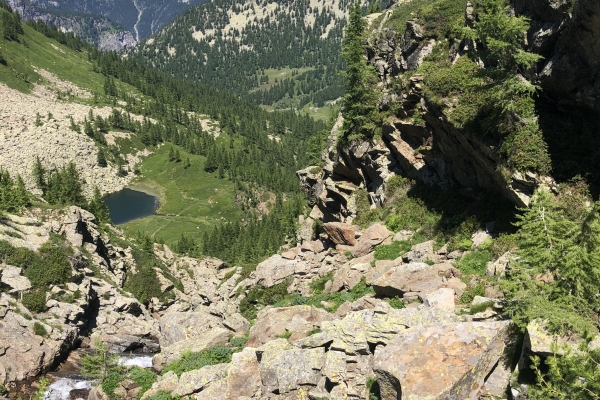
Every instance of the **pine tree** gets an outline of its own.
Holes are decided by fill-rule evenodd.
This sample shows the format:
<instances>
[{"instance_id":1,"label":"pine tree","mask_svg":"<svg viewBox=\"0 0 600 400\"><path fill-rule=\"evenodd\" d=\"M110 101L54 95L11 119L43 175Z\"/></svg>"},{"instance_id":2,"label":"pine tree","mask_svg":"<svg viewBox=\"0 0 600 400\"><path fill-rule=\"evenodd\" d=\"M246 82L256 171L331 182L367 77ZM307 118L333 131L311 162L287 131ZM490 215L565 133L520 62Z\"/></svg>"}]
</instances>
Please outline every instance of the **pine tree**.
<instances>
[{"instance_id":1,"label":"pine tree","mask_svg":"<svg viewBox=\"0 0 600 400\"><path fill-rule=\"evenodd\" d=\"M349 21L345 31L342 55L346 61L347 68L344 74L346 78L346 88L344 96L343 111L344 123L342 128L344 140L353 140L373 137L378 128L376 120L376 96L372 87L376 79L373 67L368 65L365 55L366 46L363 42L363 37L366 26L366 22L362 17L360 2L354 2L350 8Z\"/></svg>"},{"instance_id":2,"label":"pine tree","mask_svg":"<svg viewBox=\"0 0 600 400\"><path fill-rule=\"evenodd\" d=\"M95 216L99 222L109 222L110 220L109 214L109 210L104 200L98 187L94 187L94 194L92 199L88 204L87 208L91 213L95 215Z\"/></svg>"},{"instance_id":3,"label":"pine tree","mask_svg":"<svg viewBox=\"0 0 600 400\"><path fill-rule=\"evenodd\" d=\"M98 166L102 167L106 167L107 166L107 162L104 151L100 148L98 151L97 156L97 162Z\"/></svg>"},{"instance_id":4,"label":"pine tree","mask_svg":"<svg viewBox=\"0 0 600 400\"><path fill-rule=\"evenodd\" d=\"M181 162L181 157L180 153L178 149L176 149L175 152L174 157L174 161L177 162Z\"/></svg>"},{"instance_id":5,"label":"pine tree","mask_svg":"<svg viewBox=\"0 0 600 400\"><path fill-rule=\"evenodd\" d=\"M168 158L170 162L174 161L175 159L175 153L173 147L174 146L171 146L169 151Z\"/></svg>"},{"instance_id":6,"label":"pine tree","mask_svg":"<svg viewBox=\"0 0 600 400\"><path fill-rule=\"evenodd\" d=\"M33 171L33 175L36 186L45 194L47 189L46 174L46 170L41 163L39 156L36 156L36 160L34 164Z\"/></svg>"}]
</instances>

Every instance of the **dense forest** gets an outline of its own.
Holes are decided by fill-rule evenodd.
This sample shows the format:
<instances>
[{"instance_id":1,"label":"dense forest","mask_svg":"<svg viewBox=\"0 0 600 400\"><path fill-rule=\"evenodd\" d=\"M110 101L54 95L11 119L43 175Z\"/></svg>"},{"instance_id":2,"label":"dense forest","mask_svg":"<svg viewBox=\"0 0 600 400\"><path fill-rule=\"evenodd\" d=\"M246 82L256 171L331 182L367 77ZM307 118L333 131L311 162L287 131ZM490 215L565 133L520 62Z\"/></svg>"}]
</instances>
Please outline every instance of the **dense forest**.
<instances>
[{"instance_id":1,"label":"dense forest","mask_svg":"<svg viewBox=\"0 0 600 400\"><path fill-rule=\"evenodd\" d=\"M340 55L343 30L350 1L344 0L331 3L319 2L316 7L304 0L292 0L274 3L264 1L246 3L236 0L216 0L197 6L186 11L157 35L133 49L131 54L152 66L178 76L206 83L220 90L228 90L247 97L260 104L276 105L280 108L294 107L299 108L310 102L322 106L326 100L334 100L342 95L344 84L339 72L344 69L344 62ZM285 77L277 82L270 81L265 69L309 69L291 77ZM258 89L264 83L273 84L268 88ZM373 11L381 6L376 2Z\"/></svg>"}]
</instances>

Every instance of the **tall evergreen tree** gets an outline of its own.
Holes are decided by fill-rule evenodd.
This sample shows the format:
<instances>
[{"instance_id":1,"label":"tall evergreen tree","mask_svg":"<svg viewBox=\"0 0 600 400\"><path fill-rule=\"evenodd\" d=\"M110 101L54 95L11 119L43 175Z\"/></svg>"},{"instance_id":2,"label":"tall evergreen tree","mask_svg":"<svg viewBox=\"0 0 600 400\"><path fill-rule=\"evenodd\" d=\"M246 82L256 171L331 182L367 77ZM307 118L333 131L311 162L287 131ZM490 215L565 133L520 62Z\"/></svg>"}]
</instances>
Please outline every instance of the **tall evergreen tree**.
<instances>
[{"instance_id":1,"label":"tall evergreen tree","mask_svg":"<svg viewBox=\"0 0 600 400\"><path fill-rule=\"evenodd\" d=\"M373 137L378 128L376 118L376 96L372 86L376 79L375 72L372 66L368 65L365 55L366 44L362 41L367 22L362 18L360 2L356 1L350 7L349 21L346 28L342 51L342 55L346 61L347 68L344 74L346 78L346 88L343 100L343 111L344 123L342 128L343 132L343 138L350 140Z\"/></svg>"}]
</instances>

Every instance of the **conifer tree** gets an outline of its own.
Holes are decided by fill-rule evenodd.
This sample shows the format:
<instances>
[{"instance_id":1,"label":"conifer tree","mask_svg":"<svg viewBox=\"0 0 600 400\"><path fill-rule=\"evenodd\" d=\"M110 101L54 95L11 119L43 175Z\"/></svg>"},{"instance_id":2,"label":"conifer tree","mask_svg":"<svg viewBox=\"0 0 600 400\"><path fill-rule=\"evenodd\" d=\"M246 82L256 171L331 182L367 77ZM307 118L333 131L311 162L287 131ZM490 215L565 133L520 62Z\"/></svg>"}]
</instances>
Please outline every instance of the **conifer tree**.
<instances>
[{"instance_id":1,"label":"conifer tree","mask_svg":"<svg viewBox=\"0 0 600 400\"><path fill-rule=\"evenodd\" d=\"M174 146L171 146L169 151L168 158L170 162L175 160L175 153L173 147Z\"/></svg>"},{"instance_id":2,"label":"conifer tree","mask_svg":"<svg viewBox=\"0 0 600 400\"><path fill-rule=\"evenodd\" d=\"M177 150L176 148L174 156L174 161L177 162L181 162L181 156L178 148Z\"/></svg>"},{"instance_id":3,"label":"conifer tree","mask_svg":"<svg viewBox=\"0 0 600 400\"><path fill-rule=\"evenodd\" d=\"M41 163L39 156L36 156L36 160L34 164L33 171L33 175L36 186L41 190L44 195L47 189L46 176L46 170Z\"/></svg>"},{"instance_id":4,"label":"conifer tree","mask_svg":"<svg viewBox=\"0 0 600 400\"><path fill-rule=\"evenodd\" d=\"M100 148L98 151L97 156L97 162L98 166L102 167L106 167L107 165L106 157L104 152L103 149Z\"/></svg>"},{"instance_id":5,"label":"conifer tree","mask_svg":"<svg viewBox=\"0 0 600 400\"><path fill-rule=\"evenodd\" d=\"M376 96L371 86L376 79L373 67L368 65L365 55L366 46L363 42L363 37L367 22L362 17L362 13L360 3L356 1L351 5L348 24L346 28L342 51L342 55L346 61L347 68L344 74L346 78L346 88L343 100L343 111L344 123L342 128L344 140L352 140L373 137L378 128L376 121Z\"/></svg>"}]
</instances>

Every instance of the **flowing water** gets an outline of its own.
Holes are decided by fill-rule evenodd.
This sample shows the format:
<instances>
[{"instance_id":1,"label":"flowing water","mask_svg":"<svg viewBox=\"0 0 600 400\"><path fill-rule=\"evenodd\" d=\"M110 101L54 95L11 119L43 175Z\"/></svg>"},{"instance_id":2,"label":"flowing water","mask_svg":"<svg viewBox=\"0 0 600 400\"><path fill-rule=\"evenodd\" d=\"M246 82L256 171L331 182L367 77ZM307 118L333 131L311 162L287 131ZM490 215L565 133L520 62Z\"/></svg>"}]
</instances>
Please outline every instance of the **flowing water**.
<instances>
[{"instance_id":1,"label":"flowing water","mask_svg":"<svg viewBox=\"0 0 600 400\"><path fill-rule=\"evenodd\" d=\"M89 392L93 387L92 381L84 379L80 374L80 370L81 366L80 361L81 354L72 354L68 360L55 372L46 375L52 382L45 394L44 400L76 400L80 399L87 400ZM152 355L121 355L118 362L125 367L137 366L143 368L148 368L152 367Z\"/></svg>"},{"instance_id":2,"label":"flowing water","mask_svg":"<svg viewBox=\"0 0 600 400\"><path fill-rule=\"evenodd\" d=\"M116 225L121 224L136 219L142 218L155 213L159 206L159 202L157 197L133 189L125 188L106 197L104 200L108 208L111 221Z\"/></svg>"}]
</instances>

